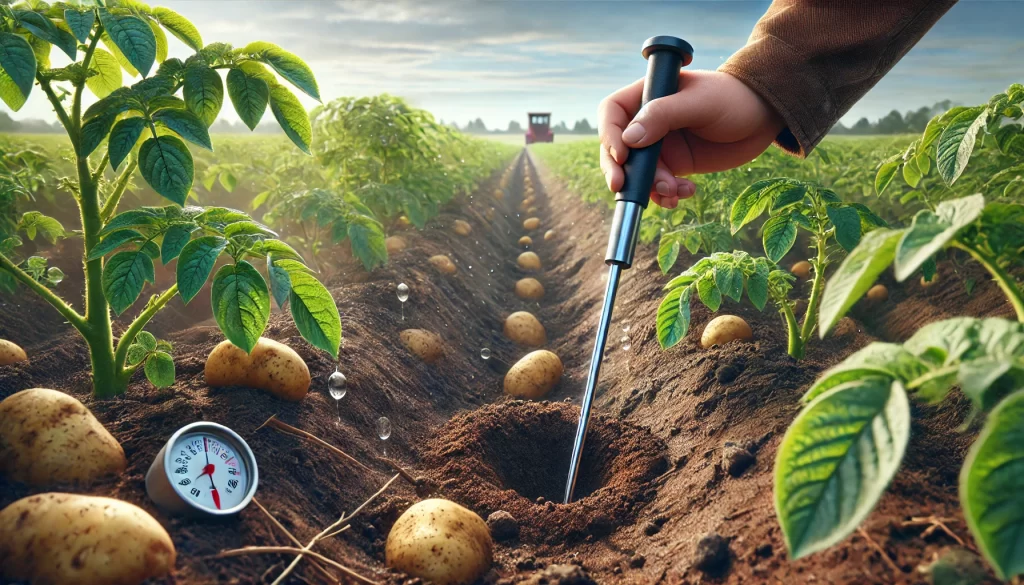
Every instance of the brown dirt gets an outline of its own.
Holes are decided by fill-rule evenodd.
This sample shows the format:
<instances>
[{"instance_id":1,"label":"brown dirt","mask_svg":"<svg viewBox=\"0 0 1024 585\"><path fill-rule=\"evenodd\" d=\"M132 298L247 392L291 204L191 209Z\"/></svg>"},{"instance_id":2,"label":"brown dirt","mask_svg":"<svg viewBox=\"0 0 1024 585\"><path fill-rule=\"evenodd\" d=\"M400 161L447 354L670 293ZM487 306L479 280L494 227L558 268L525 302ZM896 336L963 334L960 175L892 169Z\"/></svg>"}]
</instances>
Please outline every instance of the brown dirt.
<instances>
[{"instance_id":1,"label":"brown dirt","mask_svg":"<svg viewBox=\"0 0 1024 585\"><path fill-rule=\"evenodd\" d=\"M394 426L387 453L418 475L428 475L444 494L485 516L496 509L509 510L521 525L520 539L498 545L488 582L713 583L923 583L917 567L954 541L940 532L922 539L923 528L902 526L909 516L949 517L952 530L969 538L957 504L956 475L972 435L958 432L967 406L953 401L937 408L916 406L911 445L898 477L864 527L900 568L897 576L861 535L799 562L788 562L772 504L772 461L781 436L798 409L798 399L818 373L875 338L902 339L930 319L956 314L1006 315L998 290L983 278L969 298L959 284L890 286L890 301L879 307L858 309L859 326L812 346L804 362L788 358L778 315L728 303L721 311L740 315L754 327L755 339L702 351L696 341L711 313L695 307L691 335L670 352L659 349L652 322L666 277L657 270L654 246L642 247L618 294L612 341L603 368L584 473L584 497L574 505L547 504L559 499L576 412L571 404L582 392L604 285L605 209L584 207L547 173L534 174L543 229L555 228L560 235L553 241L534 240L545 269L538 276L548 293L540 302L523 302L513 295L522 219L517 212L524 172L536 173L521 159L505 201L493 201L494 177L475 195L450 206L424 232L405 231L411 247L369 275L345 257L334 262L340 272L328 282L341 311L346 340L338 366L349 378L349 393L341 402L340 424L325 384L336 363L301 340L288 316L275 312L266 335L295 347L311 369L313 390L302 403L286 403L250 388L209 389L201 376L206 355L224 337L202 320L208 318L206 295L163 317L156 329L175 344L178 382L169 390L155 391L139 375L123 398L99 403L89 397L88 357L84 345L41 304L30 299L0 306L0 334L24 344L32 362L0 368L0 399L30 386L54 387L80 398L123 445L130 464L126 474L77 491L120 498L144 507L167 527L179 552L177 573L165 583L269 583L289 558L277 554L217 560L208 557L224 548L288 543L255 507L220 520L168 517L152 506L145 494L143 476L160 446L178 427L199 419L229 424L253 446L261 468L258 498L303 542L370 495L390 476L373 425L378 416L389 416ZM567 370L546 404L511 401L502 395L501 380L509 365L526 353L500 334L505 315L525 309L538 316ZM320 551L373 578L404 582L383 568L383 540L390 525L418 497L409 484L399 483L354 521L353 529L323 544ZM273 414L338 446L375 470L369 474L318 448L258 426ZM405 328L429 329L444 338L446 356L433 366L420 362L398 344L398 333ZM716 575L704 575L693 566L697 542L710 532L728 540L730 564ZM726 443L738 444L757 458L738 478L724 472L719 462ZM0 479L0 507L36 490ZM437 273L425 259L447 253L460 269L453 277ZM412 289L403 320L394 290L400 281ZM455 218L471 222L473 234L462 238L449 230ZM288 583L324 582L314 571L303 568ZM624 334L631 340L628 352L613 340ZM500 212L492 223L483 215L493 204ZM494 357L484 362L480 348L491 347Z\"/></svg>"}]
</instances>

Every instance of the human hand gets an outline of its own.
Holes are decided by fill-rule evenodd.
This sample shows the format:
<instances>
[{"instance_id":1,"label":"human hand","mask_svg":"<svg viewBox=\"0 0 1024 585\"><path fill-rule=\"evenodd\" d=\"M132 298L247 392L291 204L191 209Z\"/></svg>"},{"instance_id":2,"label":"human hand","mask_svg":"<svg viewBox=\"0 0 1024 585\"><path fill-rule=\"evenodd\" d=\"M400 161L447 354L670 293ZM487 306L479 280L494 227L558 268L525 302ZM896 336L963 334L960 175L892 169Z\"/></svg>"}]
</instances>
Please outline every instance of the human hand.
<instances>
[{"instance_id":1,"label":"human hand","mask_svg":"<svg viewBox=\"0 0 1024 585\"><path fill-rule=\"evenodd\" d=\"M598 125L601 144L601 167L610 190L617 193L622 187L624 178L623 167L630 148L644 147L664 138L651 194L652 201L663 207L675 208L680 198L691 197L697 188L693 182L679 177L697 173L706 173L731 169L751 161L768 148L786 124L767 102L740 80L728 74L714 71L686 71L680 73L680 92L652 101L637 113L643 90L642 79L615 92L603 100L599 108Z\"/></svg>"}]
</instances>

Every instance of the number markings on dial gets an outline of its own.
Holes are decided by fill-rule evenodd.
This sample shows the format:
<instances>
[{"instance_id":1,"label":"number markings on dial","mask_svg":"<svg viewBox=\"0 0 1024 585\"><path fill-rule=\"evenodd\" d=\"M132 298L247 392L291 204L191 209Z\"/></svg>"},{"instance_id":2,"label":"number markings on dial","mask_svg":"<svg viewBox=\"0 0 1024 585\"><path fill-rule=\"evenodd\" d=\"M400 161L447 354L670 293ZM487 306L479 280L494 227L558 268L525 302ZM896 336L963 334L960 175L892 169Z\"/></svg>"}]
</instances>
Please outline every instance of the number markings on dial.
<instances>
[{"instance_id":1,"label":"number markings on dial","mask_svg":"<svg viewBox=\"0 0 1024 585\"><path fill-rule=\"evenodd\" d=\"M238 504L244 497L248 482L247 474L241 465L233 447L205 434L183 436L177 445L178 453L174 460L174 466L172 486L184 497L189 498L201 507L216 509L230 508Z\"/></svg>"}]
</instances>

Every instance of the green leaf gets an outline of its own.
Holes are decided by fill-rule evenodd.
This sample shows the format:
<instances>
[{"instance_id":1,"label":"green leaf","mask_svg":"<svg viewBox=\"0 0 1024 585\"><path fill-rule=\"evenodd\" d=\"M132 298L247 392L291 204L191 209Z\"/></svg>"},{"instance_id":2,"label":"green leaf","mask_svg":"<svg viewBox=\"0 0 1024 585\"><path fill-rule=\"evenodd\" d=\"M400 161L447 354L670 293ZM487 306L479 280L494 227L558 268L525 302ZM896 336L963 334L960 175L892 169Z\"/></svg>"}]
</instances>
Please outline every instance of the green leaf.
<instances>
[{"instance_id":1,"label":"green leaf","mask_svg":"<svg viewBox=\"0 0 1024 585\"><path fill-rule=\"evenodd\" d=\"M969 451L960 475L960 499L970 530L981 551L1002 581L1024 573L1024 480L1024 391L1018 391L1004 399L989 415L982 432Z\"/></svg>"},{"instance_id":2,"label":"green leaf","mask_svg":"<svg viewBox=\"0 0 1024 585\"><path fill-rule=\"evenodd\" d=\"M30 240L35 240L37 231L48 241L52 244L56 242L59 238L64 237L66 233L62 225L57 219L45 215L37 211L30 211L23 214L17 225L16 231L23 230Z\"/></svg>"},{"instance_id":3,"label":"green leaf","mask_svg":"<svg viewBox=\"0 0 1024 585\"><path fill-rule=\"evenodd\" d=\"M974 222L984 210L985 203L983 195L977 194L966 197L942 202L936 207L936 211L922 210L916 214L910 227L905 232L897 247L895 258L895 275L897 280L901 282L912 275L921 265L949 243L961 229Z\"/></svg>"},{"instance_id":4,"label":"green leaf","mask_svg":"<svg viewBox=\"0 0 1024 585\"><path fill-rule=\"evenodd\" d=\"M774 202L774 196L782 191L792 188L795 184L792 180L784 178L777 178L758 181L746 188L737 198L730 210L730 220L731 232L734 236L743 226L757 218Z\"/></svg>"},{"instance_id":5,"label":"green leaf","mask_svg":"<svg viewBox=\"0 0 1024 585\"><path fill-rule=\"evenodd\" d=\"M864 236L859 244L843 261L835 273L828 281L823 294L819 312L820 334L823 338L839 320L874 283L878 277L893 261L897 244L904 231L882 228L870 232Z\"/></svg>"},{"instance_id":6,"label":"green leaf","mask_svg":"<svg viewBox=\"0 0 1024 585\"><path fill-rule=\"evenodd\" d=\"M100 21L113 43L132 66L144 77L148 75L156 58L157 48L157 42L153 32L148 23L137 16L113 14L103 7L98 9Z\"/></svg>"},{"instance_id":7,"label":"green leaf","mask_svg":"<svg viewBox=\"0 0 1024 585\"><path fill-rule=\"evenodd\" d=\"M752 304L760 311L766 306L768 298L769 276L771 269L769 265L765 262L758 262L755 267L754 271L750 274L746 281L747 295Z\"/></svg>"},{"instance_id":8,"label":"green leaf","mask_svg":"<svg viewBox=\"0 0 1024 585\"><path fill-rule=\"evenodd\" d=\"M697 281L697 288L698 296L703 304L709 308L713 312L717 311L721 304L722 300L721 292L718 288L714 281L713 274L710 271Z\"/></svg>"},{"instance_id":9,"label":"green leaf","mask_svg":"<svg viewBox=\"0 0 1024 585\"><path fill-rule=\"evenodd\" d=\"M94 51L89 68L97 73L86 79L86 86L99 98L104 98L123 85L122 69L116 57L97 46Z\"/></svg>"},{"instance_id":10,"label":"green leaf","mask_svg":"<svg viewBox=\"0 0 1024 585\"><path fill-rule=\"evenodd\" d=\"M347 233L352 245L352 252L361 262L367 271L371 271L375 266L384 265L387 261L387 253L385 243L386 237L379 224L367 222L353 222L348 226Z\"/></svg>"},{"instance_id":11,"label":"green leaf","mask_svg":"<svg viewBox=\"0 0 1024 585\"><path fill-rule=\"evenodd\" d=\"M265 42L254 42L245 47L244 52L249 53L259 60L270 65L277 73L308 95L320 102L320 96L316 80L312 71L304 61L295 55L273 44Z\"/></svg>"},{"instance_id":12,"label":"green leaf","mask_svg":"<svg viewBox=\"0 0 1024 585\"><path fill-rule=\"evenodd\" d=\"M159 122L176 133L183 138L208 150L213 151L211 139L206 124L195 114L188 110L172 109L164 109L155 113L152 117L154 122Z\"/></svg>"},{"instance_id":13,"label":"green leaf","mask_svg":"<svg viewBox=\"0 0 1024 585\"><path fill-rule=\"evenodd\" d=\"M787 431L778 450L775 468L775 506L791 559L795 560L834 545L856 529L873 508L895 474L904 455L910 433L910 412L908 400L902 386L885 378L867 378L838 386L819 396L804 408Z\"/></svg>"},{"instance_id":14,"label":"green leaf","mask_svg":"<svg viewBox=\"0 0 1024 585\"><path fill-rule=\"evenodd\" d=\"M157 7L152 10L152 15L159 23L176 37L196 52L203 48L203 42L200 34L197 28L186 18L170 9L162 7Z\"/></svg>"},{"instance_id":15,"label":"green leaf","mask_svg":"<svg viewBox=\"0 0 1024 585\"><path fill-rule=\"evenodd\" d=\"M142 176L157 193L180 205L184 205L192 185L194 173L194 164L190 153L182 141L173 136L166 135L147 139L143 144L139 153L139 166Z\"/></svg>"},{"instance_id":16,"label":"green leaf","mask_svg":"<svg viewBox=\"0 0 1024 585\"><path fill-rule=\"evenodd\" d=\"M903 177L906 183L912 188L916 188L922 179L922 173L918 166L916 156L906 161L903 166Z\"/></svg>"},{"instance_id":17,"label":"green leaf","mask_svg":"<svg viewBox=\"0 0 1024 585\"><path fill-rule=\"evenodd\" d=\"M258 271L246 261L241 261L236 264L229 264L220 268L213 280L212 295L212 304L215 319L229 341L248 353L252 351L263 332L269 319L270 309L270 297L266 282ZM332 354L337 355L337 350Z\"/></svg>"},{"instance_id":18,"label":"green leaf","mask_svg":"<svg viewBox=\"0 0 1024 585\"><path fill-rule=\"evenodd\" d=\"M121 163L131 152L146 126L146 119L139 117L134 117L121 120L115 124L108 140L108 147L109 161L112 169L116 170ZM117 72L120 76L120 68Z\"/></svg>"},{"instance_id":19,"label":"green leaf","mask_svg":"<svg viewBox=\"0 0 1024 585\"><path fill-rule=\"evenodd\" d=\"M716 286L723 296L727 297L735 301L739 301L742 295L744 280L744 276L742 270L738 267L728 263L722 262L716 264L712 272Z\"/></svg>"},{"instance_id":20,"label":"green leaf","mask_svg":"<svg viewBox=\"0 0 1024 585\"><path fill-rule=\"evenodd\" d=\"M800 184L782 191L771 206L771 211L774 212L803 201L806 196L807 190L807 185Z\"/></svg>"},{"instance_id":21,"label":"green leaf","mask_svg":"<svg viewBox=\"0 0 1024 585\"><path fill-rule=\"evenodd\" d=\"M693 290L688 286L670 292L665 296L658 308L656 320L656 326L659 343L663 349L667 349L679 343L687 334L690 322L690 298Z\"/></svg>"},{"instance_id":22,"label":"green leaf","mask_svg":"<svg viewBox=\"0 0 1024 585\"><path fill-rule=\"evenodd\" d=\"M228 245L228 240L219 236L203 236L188 242L181 251L177 261L176 274L176 279L181 297L186 304L191 301L201 289L209 277L217 259Z\"/></svg>"},{"instance_id":23,"label":"green leaf","mask_svg":"<svg viewBox=\"0 0 1024 585\"><path fill-rule=\"evenodd\" d=\"M183 89L184 100L188 109L200 118L207 127L213 124L222 107L224 92L223 82L217 71L203 65L195 64L187 68L184 76Z\"/></svg>"},{"instance_id":24,"label":"green leaf","mask_svg":"<svg viewBox=\"0 0 1024 585\"><path fill-rule=\"evenodd\" d=\"M19 110L31 92L35 77L37 64L35 55L29 43L23 38L17 35L9 33L0 33L0 66L12 85L18 91L13 96L7 83L0 86L0 96L9 107L15 111Z\"/></svg>"},{"instance_id":25,"label":"green leaf","mask_svg":"<svg viewBox=\"0 0 1024 585\"><path fill-rule=\"evenodd\" d=\"M102 276L102 286L103 292L115 314L119 315L131 306L138 298L146 281L155 282L154 266L150 257L145 253L138 251L124 251L114 255L104 264Z\"/></svg>"},{"instance_id":26,"label":"green leaf","mask_svg":"<svg viewBox=\"0 0 1024 585\"><path fill-rule=\"evenodd\" d=\"M789 251L795 243L797 235L797 225L788 214L773 217L766 221L763 227L763 245L767 257L774 262L780 261Z\"/></svg>"},{"instance_id":27,"label":"green leaf","mask_svg":"<svg viewBox=\"0 0 1024 585\"><path fill-rule=\"evenodd\" d=\"M266 81L247 74L240 69L234 68L229 71L227 77L227 88L229 96L238 115L250 130L254 130L259 123L267 107L270 96L270 89Z\"/></svg>"},{"instance_id":28,"label":"green leaf","mask_svg":"<svg viewBox=\"0 0 1024 585\"><path fill-rule=\"evenodd\" d=\"M155 387L160 388L168 387L174 384L175 378L175 365L172 356L162 351L154 351L146 360L144 368L144 372L146 377Z\"/></svg>"},{"instance_id":29,"label":"green leaf","mask_svg":"<svg viewBox=\"0 0 1024 585\"><path fill-rule=\"evenodd\" d=\"M938 171L947 185L952 185L962 173L968 163L975 146L977 133L983 128L987 118L988 112L987 108L980 106L966 109L954 117L939 137L937 142L936 159Z\"/></svg>"},{"instance_id":30,"label":"green leaf","mask_svg":"<svg viewBox=\"0 0 1024 585\"><path fill-rule=\"evenodd\" d=\"M40 39L57 46L74 62L77 58L77 43L73 35L59 28L47 17L39 13L26 10L13 10L15 16L19 19L21 26Z\"/></svg>"},{"instance_id":31,"label":"green leaf","mask_svg":"<svg viewBox=\"0 0 1024 585\"><path fill-rule=\"evenodd\" d=\"M223 188L229 193L233 192L237 185L237 179L234 174L229 171L224 171L218 175L218 181Z\"/></svg>"},{"instance_id":32,"label":"green leaf","mask_svg":"<svg viewBox=\"0 0 1024 585\"><path fill-rule=\"evenodd\" d=\"M904 384L917 379L930 371L928 365L902 346L894 343L874 342L850 355L839 364L831 368L818 379L801 399L802 402L809 402L825 392L843 383L871 377L879 377L897 380Z\"/></svg>"},{"instance_id":33,"label":"green leaf","mask_svg":"<svg viewBox=\"0 0 1024 585\"><path fill-rule=\"evenodd\" d=\"M175 258L179 256L185 246L189 243L194 226L182 224L170 226L164 234L161 246L161 262L165 265Z\"/></svg>"},{"instance_id":34,"label":"green leaf","mask_svg":"<svg viewBox=\"0 0 1024 585\"><path fill-rule=\"evenodd\" d=\"M147 356L149 352L142 346L137 344L132 344L128 349L126 359L127 366L135 366L141 363Z\"/></svg>"},{"instance_id":35,"label":"green leaf","mask_svg":"<svg viewBox=\"0 0 1024 585\"><path fill-rule=\"evenodd\" d=\"M292 142L305 153L310 154L310 144L312 140L312 128L306 111L296 96L283 86L277 85L270 89L270 107L278 123Z\"/></svg>"},{"instance_id":36,"label":"green leaf","mask_svg":"<svg viewBox=\"0 0 1024 585\"><path fill-rule=\"evenodd\" d=\"M826 211L830 221L835 228L835 236L838 243L847 251L852 251L858 244L861 238L861 217L857 210L849 206L835 207L829 206Z\"/></svg>"},{"instance_id":37,"label":"green leaf","mask_svg":"<svg viewBox=\"0 0 1024 585\"><path fill-rule=\"evenodd\" d=\"M130 242L143 239L145 237L139 232L132 229L123 229L111 233L98 243L89 253L86 259L88 261L94 260L100 258L126 244Z\"/></svg>"},{"instance_id":38,"label":"green leaf","mask_svg":"<svg viewBox=\"0 0 1024 585\"><path fill-rule=\"evenodd\" d=\"M342 333L340 317L335 301L327 289L313 276L305 272L295 271L290 273L291 290L289 294L290 309L295 323L302 337L314 346L327 352L337 359Z\"/></svg>"},{"instance_id":39,"label":"green leaf","mask_svg":"<svg viewBox=\"0 0 1024 585\"><path fill-rule=\"evenodd\" d=\"M268 256L267 263L270 289L273 296L279 307L283 309L287 304L291 290L291 282L288 270L275 261L272 256Z\"/></svg>"},{"instance_id":40,"label":"green leaf","mask_svg":"<svg viewBox=\"0 0 1024 585\"><path fill-rule=\"evenodd\" d=\"M883 163L880 167L876 175L874 185L875 191L877 195L881 195L886 189L892 181L903 160L897 158L896 159Z\"/></svg>"},{"instance_id":41,"label":"green leaf","mask_svg":"<svg viewBox=\"0 0 1024 585\"><path fill-rule=\"evenodd\" d=\"M147 331L140 331L133 342L142 346L147 351L154 351L156 348L157 341L154 335Z\"/></svg>"},{"instance_id":42,"label":"green leaf","mask_svg":"<svg viewBox=\"0 0 1024 585\"><path fill-rule=\"evenodd\" d=\"M156 62L162 64L167 58L169 49L166 35L156 22L147 20L147 23L153 33L156 44Z\"/></svg>"},{"instance_id":43,"label":"green leaf","mask_svg":"<svg viewBox=\"0 0 1024 585\"><path fill-rule=\"evenodd\" d=\"M81 156L88 156L97 148L108 135L117 117L114 112L109 112L90 119L84 123L81 130L80 146L80 152Z\"/></svg>"},{"instance_id":44,"label":"green leaf","mask_svg":"<svg viewBox=\"0 0 1024 585\"><path fill-rule=\"evenodd\" d=\"M64 10L63 16L65 22L68 26L77 40L81 43L86 43L88 39L95 20L95 15L93 10L78 10L70 8Z\"/></svg>"},{"instance_id":45,"label":"green leaf","mask_svg":"<svg viewBox=\"0 0 1024 585\"><path fill-rule=\"evenodd\" d=\"M659 241L659 246L657 258L658 264L662 272L666 274L670 270L677 260L681 249L679 239L673 236L662 235Z\"/></svg>"},{"instance_id":46,"label":"green leaf","mask_svg":"<svg viewBox=\"0 0 1024 585\"><path fill-rule=\"evenodd\" d=\"M140 209L134 209L123 212L117 215L113 218L104 226L99 235L102 236L124 228L146 227L156 225L160 219L164 216L162 208L144 207Z\"/></svg>"}]
</instances>

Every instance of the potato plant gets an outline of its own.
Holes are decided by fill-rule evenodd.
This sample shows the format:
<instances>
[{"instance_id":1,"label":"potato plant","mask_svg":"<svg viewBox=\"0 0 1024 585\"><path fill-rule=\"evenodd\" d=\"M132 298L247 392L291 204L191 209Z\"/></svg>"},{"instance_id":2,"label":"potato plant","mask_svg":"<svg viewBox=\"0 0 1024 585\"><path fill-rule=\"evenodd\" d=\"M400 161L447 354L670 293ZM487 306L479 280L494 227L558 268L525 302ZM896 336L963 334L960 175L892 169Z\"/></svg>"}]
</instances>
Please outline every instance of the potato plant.
<instances>
[{"instance_id":1,"label":"potato plant","mask_svg":"<svg viewBox=\"0 0 1024 585\"><path fill-rule=\"evenodd\" d=\"M51 104L74 149L77 180L66 183L81 214L85 272L85 313L81 314L46 286L50 271L32 273L27 264L15 261L18 237L7 237L0 246L0 269L46 300L82 335L90 349L94 396L108 397L123 393L133 373L141 367L158 386L173 382L173 364L166 349L141 332L157 312L179 294L187 304L198 294L221 256L231 259L214 274L212 290L213 315L229 340L247 352L253 349L269 318L271 293L280 305L287 301L302 336L314 345L337 356L341 332L337 308L331 296L303 264L299 255L265 226L233 209L184 207L194 181L194 161L186 142L212 151L208 127L216 118L224 101L225 85L220 72L226 72L226 91L237 113L250 129L259 123L268 107L290 140L307 153L313 133L305 109L280 78L319 101L319 89L310 68L298 57L270 43L255 42L239 49L223 43L204 44L197 28L175 11L126 0L90 7L34 2L0 6L0 96L14 111L22 107L36 83ZM152 297L115 344L112 336L111 310L120 315L136 303L147 283L155 283L154 262L176 262L176 283ZM118 204L136 169L155 192L174 205L133 209L118 213ZM167 31L195 52L185 60L167 59ZM61 68L50 68L49 53L54 45L73 61ZM38 217L20 230L31 238L43 224L53 225ZM86 89L101 99L86 109L82 106ZM129 86L122 86L122 71L143 78ZM250 261L266 262L266 279ZM111 182L106 179L107 164L117 173Z\"/></svg>"},{"instance_id":2,"label":"potato plant","mask_svg":"<svg viewBox=\"0 0 1024 585\"><path fill-rule=\"evenodd\" d=\"M984 427L969 451L960 475L960 499L967 522L980 550L1000 578L1009 579L1024 572L1024 404L1024 325L999 318L979 319L962 317L928 324L903 344L874 342L824 373L803 397L805 405L781 441L775 464L775 506L791 558L797 559L832 546L853 532L872 510L895 475L907 449L912 425L910 397L929 403L942 401L956 385L974 404L974 420L985 417Z\"/></svg>"},{"instance_id":3,"label":"potato plant","mask_svg":"<svg viewBox=\"0 0 1024 585\"><path fill-rule=\"evenodd\" d=\"M779 310L789 333L789 354L802 354L802 348L799 327L793 311L793 304L788 298L794 278L790 273L780 269L768 258L751 256L742 250L729 253L716 253L700 260L664 286L667 292L658 309L656 324L658 339L662 348L667 349L679 343L688 334L691 317L691 301L694 294L712 312L719 310L724 297L740 302L745 290L748 300L759 310L763 310L770 298Z\"/></svg>"}]
</instances>

